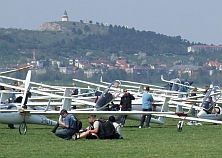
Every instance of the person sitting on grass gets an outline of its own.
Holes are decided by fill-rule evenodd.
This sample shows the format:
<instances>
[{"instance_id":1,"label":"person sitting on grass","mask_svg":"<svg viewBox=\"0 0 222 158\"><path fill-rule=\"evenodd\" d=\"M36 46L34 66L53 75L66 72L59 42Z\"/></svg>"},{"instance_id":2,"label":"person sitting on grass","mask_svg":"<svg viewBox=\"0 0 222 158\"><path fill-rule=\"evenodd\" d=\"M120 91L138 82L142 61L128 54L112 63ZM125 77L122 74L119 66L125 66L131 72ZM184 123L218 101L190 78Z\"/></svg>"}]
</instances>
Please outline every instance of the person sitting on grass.
<instances>
[{"instance_id":1,"label":"person sitting on grass","mask_svg":"<svg viewBox=\"0 0 222 158\"><path fill-rule=\"evenodd\" d=\"M116 131L116 135L115 138L118 139L123 139L122 134L122 132L121 125L117 123L115 117L114 116L110 116L108 120L111 122L112 122L113 126L114 126Z\"/></svg>"},{"instance_id":2,"label":"person sitting on grass","mask_svg":"<svg viewBox=\"0 0 222 158\"><path fill-rule=\"evenodd\" d=\"M91 126L87 127L85 132L83 132L75 138L79 139L83 138L90 139L97 139L100 137L98 136L99 130L99 122L96 118L96 115L90 115L88 118L88 120Z\"/></svg>"}]
</instances>

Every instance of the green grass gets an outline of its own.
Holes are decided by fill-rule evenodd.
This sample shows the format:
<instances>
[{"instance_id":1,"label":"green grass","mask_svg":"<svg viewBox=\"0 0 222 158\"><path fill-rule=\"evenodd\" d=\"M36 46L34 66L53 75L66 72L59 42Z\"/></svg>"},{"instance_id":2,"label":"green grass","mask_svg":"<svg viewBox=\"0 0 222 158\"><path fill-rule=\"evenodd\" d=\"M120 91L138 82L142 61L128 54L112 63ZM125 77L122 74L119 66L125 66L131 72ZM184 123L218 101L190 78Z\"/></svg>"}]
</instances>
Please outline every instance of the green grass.
<instances>
[{"instance_id":1,"label":"green grass","mask_svg":"<svg viewBox=\"0 0 222 158\"><path fill-rule=\"evenodd\" d=\"M161 126L151 123L151 129L138 129L139 121L133 121L128 119L123 129L123 135L124 139L120 140L85 140L85 139L74 141L70 140L70 141L63 140L55 136L51 131L53 127L52 126L28 125L28 131L26 135L19 135L18 129L9 129L6 125L0 124L0 140L1 152L0 157L5 157L9 158L22 157L36 158L43 157L54 157L52 158L61 157L91 157L95 158L106 157L106 158L113 157L119 157L123 158L128 157L138 157L136 158L145 157L220 157L221 153L221 144L220 140L221 136L221 125L205 124L201 126L183 126L183 132L177 132L177 126L178 120L167 119L166 125ZM89 126L85 115L79 115L77 116L83 123L83 127Z\"/></svg>"}]
</instances>

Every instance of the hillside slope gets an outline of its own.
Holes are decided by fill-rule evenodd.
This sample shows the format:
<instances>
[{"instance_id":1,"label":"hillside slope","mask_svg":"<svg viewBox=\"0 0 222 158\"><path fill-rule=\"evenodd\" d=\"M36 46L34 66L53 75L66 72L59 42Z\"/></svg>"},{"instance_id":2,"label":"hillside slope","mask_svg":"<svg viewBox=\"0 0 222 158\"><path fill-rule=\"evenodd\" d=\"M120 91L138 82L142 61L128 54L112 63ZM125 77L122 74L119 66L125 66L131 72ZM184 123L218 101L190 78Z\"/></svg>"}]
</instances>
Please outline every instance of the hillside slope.
<instances>
[{"instance_id":1,"label":"hillside slope","mask_svg":"<svg viewBox=\"0 0 222 158\"><path fill-rule=\"evenodd\" d=\"M93 59L98 58L104 58L113 53L117 54L117 56L131 56L140 52L145 54L148 56L155 56L163 54L174 54L185 55L187 48L190 44L189 41L183 39L179 36L173 37L168 36L149 31L138 31L133 28L129 29L121 26L111 26L113 25L106 26L102 24L93 24L77 22L63 22L51 22L45 23L36 30L7 29L1 28L0 31L0 56L6 60L0 64L5 64L5 62L14 61L18 63L27 60L32 59L32 53L34 49L38 52L36 58L41 59L51 58L49 59L56 59L60 56L68 58L85 55L89 51L93 52L92 57Z\"/></svg>"}]
</instances>

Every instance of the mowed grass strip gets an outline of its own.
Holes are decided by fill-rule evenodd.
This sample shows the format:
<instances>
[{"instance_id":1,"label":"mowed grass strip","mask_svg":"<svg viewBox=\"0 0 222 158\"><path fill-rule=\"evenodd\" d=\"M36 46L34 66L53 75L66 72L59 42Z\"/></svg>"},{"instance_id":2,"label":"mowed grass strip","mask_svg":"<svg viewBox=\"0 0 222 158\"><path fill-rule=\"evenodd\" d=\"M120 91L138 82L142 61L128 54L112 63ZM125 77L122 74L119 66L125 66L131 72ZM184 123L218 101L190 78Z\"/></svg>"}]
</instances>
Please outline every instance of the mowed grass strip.
<instances>
[{"instance_id":1,"label":"mowed grass strip","mask_svg":"<svg viewBox=\"0 0 222 158\"><path fill-rule=\"evenodd\" d=\"M34 125L28 124L28 131L26 135L20 135L17 129L9 129L5 124L0 124L0 138L1 152L0 157L27 157L31 158L48 157L100 157L107 157L105 158L114 157L158 157L221 157L221 125L216 125L205 123L201 126L192 126L184 125L182 132L177 132L177 127L178 119L167 119L166 124L162 126L151 123L151 129L138 129L139 121L136 121L127 119L124 127L123 128L123 140L85 140L85 139L74 141L65 141L55 136L51 131L53 127L51 126ZM83 127L87 127L88 123L87 116L78 115L77 117L83 122ZM56 116L54 116L55 120Z\"/></svg>"}]
</instances>

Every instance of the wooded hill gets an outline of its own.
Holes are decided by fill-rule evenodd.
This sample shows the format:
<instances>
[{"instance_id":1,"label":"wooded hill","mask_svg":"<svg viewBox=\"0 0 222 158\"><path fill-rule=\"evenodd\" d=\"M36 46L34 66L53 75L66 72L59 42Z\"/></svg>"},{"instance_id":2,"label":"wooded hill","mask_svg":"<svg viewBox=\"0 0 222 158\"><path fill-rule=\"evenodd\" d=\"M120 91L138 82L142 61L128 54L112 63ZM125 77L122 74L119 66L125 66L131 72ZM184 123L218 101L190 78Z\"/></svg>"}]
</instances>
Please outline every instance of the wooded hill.
<instances>
[{"instance_id":1,"label":"wooded hill","mask_svg":"<svg viewBox=\"0 0 222 158\"><path fill-rule=\"evenodd\" d=\"M113 53L117 55L117 56L132 57L133 54L144 53L148 56L156 56L164 54L170 54L183 55L187 54L187 47L192 44L179 36L173 37L168 36L149 31L138 31L133 28L129 28L113 25L106 26L102 24L93 24L78 22L59 22L49 22L44 24L37 30L6 29L2 28L0 30L0 56L5 59L1 64L8 62L24 63L28 59L32 59L32 53L34 49L37 51L36 56L37 59L57 59L62 56L62 57L74 59L75 57L84 56L88 51L93 53L89 56L93 59L101 58L105 59Z\"/></svg>"},{"instance_id":2,"label":"wooded hill","mask_svg":"<svg viewBox=\"0 0 222 158\"><path fill-rule=\"evenodd\" d=\"M203 50L197 53L187 53L187 47L191 45L200 44L202 43L191 43L187 40L181 38L181 36L172 37L149 31L139 31L132 28L128 28L121 26L106 26L103 24L95 23L97 24L78 22L49 22L45 23L37 30L31 30L11 29L0 28L0 67L6 67L10 64L24 65L33 60L33 51L36 50L36 60L45 60L47 72L47 74L32 76L32 79L36 81L51 81L49 82L60 80L70 82L74 75L64 75L58 72L56 68L51 66L49 60L59 60L64 62L63 66L68 66L69 59L74 59L78 57L85 57L89 60L100 59L104 59L109 60L115 63L115 59L122 58L126 59L128 64L145 66L152 65L157 66L162 64L168 66L168 70L172 65L189 65L202 66L208 61L217 61L222 63L222 51L208 52ZM160 75L159 71L154 70L153 74L147 72L143 74L128 74L123 70L107 70L106 81L117 79L128 80L153 83L160 82ZM220 79L222 75L220 71L214 71L213 76L209 76L208 68L199 68L197 75L192 76L196 83L210 83L212 82L219 85L222 85L222 83ZM166 69L167 77L168 79L178 77L177 71L169 75ZM83 71L78 71L74 77L85 78ZM98 81L102 74L95 74L93 78L89 81ZM19 78L23 73L19 73L15 78ZM188 78L187 74L185 74L184 78Z\"/></svg>"}]
</instances>

